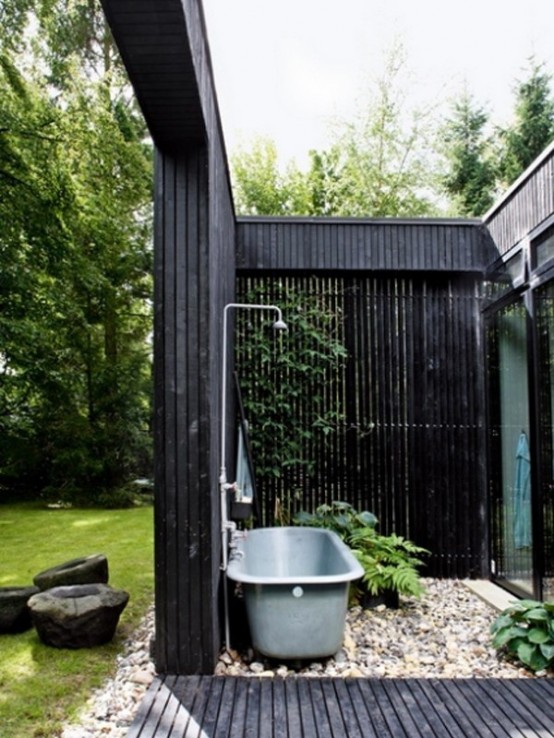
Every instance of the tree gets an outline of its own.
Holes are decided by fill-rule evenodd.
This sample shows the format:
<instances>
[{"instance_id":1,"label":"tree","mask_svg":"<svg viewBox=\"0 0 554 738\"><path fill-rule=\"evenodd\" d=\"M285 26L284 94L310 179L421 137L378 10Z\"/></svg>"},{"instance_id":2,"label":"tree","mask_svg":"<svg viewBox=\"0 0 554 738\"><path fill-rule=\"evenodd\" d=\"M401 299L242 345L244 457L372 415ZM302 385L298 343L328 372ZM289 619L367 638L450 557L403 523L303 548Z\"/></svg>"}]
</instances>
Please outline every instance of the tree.
<instances>
[{"instance_id":1,"label":"tree","mask_svg":"<svg viewBox=\"0 0 554 738\"><path fill-rule=\"evenodd\" d=\"M554 99L551 86L551 76L544 72L544 65L531 59L529 63L529 74L526 80L518 84L516 92L514 121L512 125L499 131L500 145L498 154L499 162L499 177L502 184L507 187L523 172L554 138Z\"/></svg>"},{"instance_id":2,"label":"tree","mask_svg":"<svg viewBox=\"0 0 554 738\"><path fill-rule=\"evenodd\" d=\"M340 121L336 124L333 139L329 147L322 151L310 151L310 169L306 174L291 166L280 175L276 148L272 142L255 142L250 153L242 151L232 158L232 168L236 189L237 208L241 213L278 215L289 214L337 216L406 216L431 215L437 212L436 180L433 163L435 159L431 139L430 114L410 108L400 82L405 60L401 49L392 49L383 74L369 91L368 101L354 121Z\"/></svg>"},{"instance_id":3,"label":"tree","mask_svg":"<svg viewBox=\"0 0 554 738\"><path fill-rule=\"evenodd\" d=\"M384 72L369 91L369 101L354 121L340 123L330 156L335 165L331 176L326 178L331 181L332 214L350 216L417 216L434 214L437 210L434 200L433 150L431 146L429 114L410 107L399 79L406 61L401 48L394 48L388 57Z\"/></svg>"},{"instance_id":4,"label":"tree","mask_svg":"<svg viewBox=\"0 0 554 738\"><path fill-rule=\"evenodd\" d=\"M447 120L442 131L441 148L446 161L447 171L442 180L444 190L451 200L454 211L460 215L481 216L492 204L495 186L495 167L490 156L490 142L485 136L484 131L489 119L484 109L476 104L472 97L466 92L454 103L451 117Z\"/></svg>"},{"instance_id":5,"label":"tree","mask_svg":"<svg viewBox=\"0 0 554 738\"><path fill-rule=\"evenodd\" d=\"M105 496L123 485L149 454L150 347L147 339L151 329L150 299L151 291L151 223L150 210L151 176L150 159L125 116L125 111L113 107L108 89L100 81L97 86L74 90L64 116L67 165L70 169L76 206L71 225L73 275L67 283L68 307L74 317L64 334L66 350L73 355L77 366L73 392L61 416L59 408L48 406L48 428L51 477L49 486L59 497L60 489L70 490L72 496Z\"/></svg>"},{"instance_id":6,"label":"tree","mask_svg":"<svg viewBox=\"0 0 554 738\"><path fill-rule=\"evenodd\" d=\"M7 486L22 484L49 491L58 498L108 501L131 476L148 471L151 444L149 436L151 373L149 334L151 330L151 146L145 142L145 129L114 56L114 47L97 3L44 0L33 4L40 32L23 54L18 55L30 5L22 0L8 0L2 11L12 19L19 44L5 42L10 30L0 33L3 53L0 80L0 347L0 480ZM32 75L35 67L47 72ZM63 28L72 31L66 39Z\"/></svg>"},{"instance_id":7,"label":"tree","mask_svg":"<svg viewBox=\"0 0 554 738\"><path fill-rule=\"evenodd\" d=\"M283 174L279 169L277 149L274 142L267 138L256 137L249 150L241 149L231 157L235 203L238 213L246 215L295 215L307 213L309 196L305 178L295 165L290 163Z\"/></svg>"}]
</instances>

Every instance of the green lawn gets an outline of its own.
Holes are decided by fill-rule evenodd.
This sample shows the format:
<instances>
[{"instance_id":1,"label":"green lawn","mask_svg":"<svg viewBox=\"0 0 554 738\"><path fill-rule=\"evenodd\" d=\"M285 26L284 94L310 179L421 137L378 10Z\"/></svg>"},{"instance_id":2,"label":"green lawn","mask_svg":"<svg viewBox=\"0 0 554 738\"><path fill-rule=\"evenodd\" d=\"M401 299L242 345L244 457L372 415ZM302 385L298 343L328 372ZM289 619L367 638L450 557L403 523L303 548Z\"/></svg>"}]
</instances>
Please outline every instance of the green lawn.
<instances>
[{"instance_id":1,"label":"green lawn","mask_svg":"<svg viewBox=\"0 0 554 738\"><path fill-rule=\"evenodd\" d=\"M111 585L130 592L130 600L121 617L116 635L112 643L97 648L72 650L52 648L41 644L34 629L18 635L0 634L0 738L53 738L58 735L62 724L76 715L93 688L100 686L115 670L115 655L122 649L123 640L137 625L153 598L153 523L151 506L124 510L49 510L33 504L0 505L0 586L21 586L31 584L35 573L70 559L94 553L104 553L108 558Z\"/></svg>"}]
</instances>

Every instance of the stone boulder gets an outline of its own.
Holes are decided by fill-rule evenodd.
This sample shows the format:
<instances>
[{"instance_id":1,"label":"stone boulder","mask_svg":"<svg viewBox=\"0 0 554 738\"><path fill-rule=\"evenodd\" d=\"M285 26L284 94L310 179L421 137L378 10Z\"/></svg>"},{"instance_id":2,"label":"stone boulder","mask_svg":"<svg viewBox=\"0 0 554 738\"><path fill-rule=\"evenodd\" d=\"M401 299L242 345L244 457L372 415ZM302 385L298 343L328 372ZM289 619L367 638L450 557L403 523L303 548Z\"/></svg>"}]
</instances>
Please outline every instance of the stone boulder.
<instances>
[{"instance_id":1,"label":"stone boulder","mask_svg":"<svg viewBox=\"0 0 554 738\"><path fill-rule=\"evenodd\" d=\"M16 633L24 631L28 629L32 626L28 605L28 601L31 596L39 592L39 588L35 586L22 586L20 587L0 587L0 633Z\"/></svg>"},{"instance_id":2,"label":"stone boulder","mask_svg":"<svg viewBox=\"0 0 554 738\"><path fill-rule=\"evenodd\" d=\"M121 613L127 604L129 597L127 592L101 584L92 584L56 587L32 596L28 603L32 621L40 638L45 644L60 648L73 648L94 647L108 642L113 638Z\"/></svg>"},{"instance_id":3,"label":"stone boulder","mask_svg":"<svg viewBox=\"0 0 554 738\"><path fill-rule=\"evenodd\" d=\"M98 583L107 584L109 576L107 557L102 554L93 554L70 560L41 572L34 577L33 582L42 591L61 586L65 586Z\"/></svg>"}]
</instances>

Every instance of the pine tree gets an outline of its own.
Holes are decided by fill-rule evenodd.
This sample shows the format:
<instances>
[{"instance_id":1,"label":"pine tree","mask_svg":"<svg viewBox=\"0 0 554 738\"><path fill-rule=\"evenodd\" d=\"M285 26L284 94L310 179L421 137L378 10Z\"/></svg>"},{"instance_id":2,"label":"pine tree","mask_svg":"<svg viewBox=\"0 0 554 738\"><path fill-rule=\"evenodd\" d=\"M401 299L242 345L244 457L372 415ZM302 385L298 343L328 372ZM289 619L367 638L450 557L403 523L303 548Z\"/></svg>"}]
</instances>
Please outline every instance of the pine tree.
<instances>
[{"instance_id":1,"label":"pine tree","mask_svg":"<svg viewBox=\"0 0 554 738\"><path fill-rule=\"evenodd\" d=\"M544 65L531 59L529 65L529 74L527 79L519 83L516 89L515 111L513 125L499 131L500 144L499 157L499 177L503 186L508 186L523 172L554 138L554 100L551 84L551 76L544 71Z\"/></svg>"},{"instance_id":2,"label":"pine tree","mask_svg":"<svg viewBox=\"0 0 554 738\"><path fill-rule=\"evenodd\" d=\"M464 93L462 97L454 102L452 115L447 121L442 132L442 150L447 166L447 171L442 180L442 184L451 201L455 213L460 215L481 216L492 204L495 185L495 169L490 157L490 143L485 136L485 128L488 122L488 115L483 108L478 106L468 93Z\"/></svg>"}]
</instances>

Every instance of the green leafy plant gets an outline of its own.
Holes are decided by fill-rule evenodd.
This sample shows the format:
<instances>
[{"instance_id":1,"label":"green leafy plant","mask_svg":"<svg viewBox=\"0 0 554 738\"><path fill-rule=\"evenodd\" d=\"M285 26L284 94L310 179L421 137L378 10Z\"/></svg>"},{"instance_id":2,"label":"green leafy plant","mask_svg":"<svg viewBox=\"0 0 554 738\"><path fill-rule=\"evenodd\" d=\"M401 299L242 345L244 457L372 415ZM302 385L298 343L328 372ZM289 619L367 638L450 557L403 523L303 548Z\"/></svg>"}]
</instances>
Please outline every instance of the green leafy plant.
<instances>
[{"instance_id":1,"label":"green leafy plant","mask_svg":"<svg viewBox=\"0 0 554 738\"><path fill-rule=\"evenodd\" d=\"M334 501L330 504L324 504L319 506L314 513L300 511L294 518L294 524L328 529L335 531L346 543L353 532L357 529L363 529L367 528L374 529L378 521L374 514L367 511L357 512L348 502Z\"/></svg>"},{"instance_id":2,"label":"green leafy plant","mask_svg":"<svg viewBox=\"0 0 554 738\"><path fill-rule=\"evenodd\" d=\"M333 449L333 441L344 429L343 401L337 390L348 352L342 342L342 323L336 295L326 293L319 282L297 285L289 280L271 277L265 280L246 278L239 286L239 300L246 303L271 303L279 306L289 327L287 334L273 331L266 315L260 311L238 311L236 317L236 367L246 414L251 428L250 439L257 480L261 489L276 479L283 479L286 487L295 488L299 479L305 480L315 474L318 458L326 449Z\"/></svg>"},{"instance_id":3,"label":"green leafy plant","mask_svg":"<svg viewBox=\"0 0 554 738\"><path fill-rule=\"evenodd\" d=\"M391 592L398 595L419 596L424 592L418 568L424 564L420 557L429 551L402 537L394 534L387 536L379 534L376 529L378 521L373 513L367 511L357 512L348 502L334 501L332 503L319 506L313 514L301 510L294 518L295 524L329 529L337 533L350 547L364 569L364 574L361 584L353 585L353 601L363 601L366 594L376 596Z\"/></svg>"},{"instance_id":4,"label":"green leafy plant","mask_svg":"<svg viewBox=\"0 0 554 738\"><path fill-rule=\"evenodd\" d=\"M353 531L347 541L364 569L364 574L362 581L370 595L376 595L389 591L395 592L401 595L419 597L425 591L421 581L418 569L424 564L420 556L429 552L411 541L395 534L387 536L378 534L374 527L364 527Z\"/></svg>"},{"instance_id":5,"label":"green leafy plant","mask_svg":"<svg viewBox=\"0 0 554 738\"><path fill-rule=\"evenodd\" d=\"M542 602L531 600L522 600L515 603L503 611L491 625L492 643L495 648L506 654L509 659L517 660L534 672L545 670L554 666L554 602Z\"/></svg>"}]
</instances>

